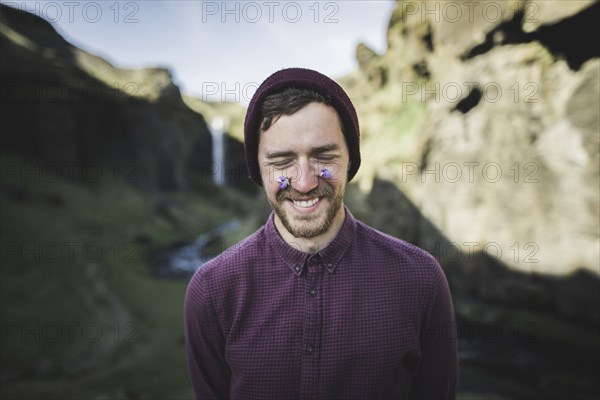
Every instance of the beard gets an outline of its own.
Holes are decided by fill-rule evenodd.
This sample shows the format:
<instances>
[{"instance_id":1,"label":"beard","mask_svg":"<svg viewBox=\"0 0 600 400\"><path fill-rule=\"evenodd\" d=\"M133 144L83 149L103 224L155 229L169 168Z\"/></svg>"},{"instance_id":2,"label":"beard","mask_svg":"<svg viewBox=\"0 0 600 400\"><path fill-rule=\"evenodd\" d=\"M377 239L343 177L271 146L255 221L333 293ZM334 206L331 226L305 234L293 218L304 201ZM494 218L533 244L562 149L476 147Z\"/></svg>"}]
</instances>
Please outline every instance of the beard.
<instances>
[{"instance_id":1,"label":"beard","mask_svg":"<svg viewBox=\"0 0 600 400\"><path fill-rule=\"evenodd\" d=\"M336 194L334 188L329 183L321 182L318 187L307 193L302 193L290 187L277 193L275 204L267 197L272 208L281 221L287 231L297 238L312 238L326 233L331 227L335 217L343 203L344 191ZM299 200L318 197L322 201L327 200L329 203L324 213L320 209L318 213L307 215L289 216L284 208L284 202L291 200Z\"/></svg>"}]
</instances>

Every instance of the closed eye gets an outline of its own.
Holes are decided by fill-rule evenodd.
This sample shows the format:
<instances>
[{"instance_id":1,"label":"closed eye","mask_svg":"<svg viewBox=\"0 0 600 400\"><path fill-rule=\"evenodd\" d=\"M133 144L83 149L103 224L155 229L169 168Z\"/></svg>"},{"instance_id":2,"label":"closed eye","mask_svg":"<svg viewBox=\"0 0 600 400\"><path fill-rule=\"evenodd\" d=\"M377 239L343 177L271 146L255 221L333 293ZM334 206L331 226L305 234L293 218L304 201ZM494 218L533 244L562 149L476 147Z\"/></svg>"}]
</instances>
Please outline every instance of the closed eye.
<instances>
[{"instance_id":1,"label":"closed eye","mask_svg":"<svg viewBox=\"0 0 600 400\"><path fill-rule=\"evenodd\" d=\"M328 162L333 160L337 158L337 156L331 155L323 155L316 157L319 161Z\"/></svg>"},{"instance_id":2,"label":"closed eye","mask_svg":"<svg viewBox=\"0 0 600 400\"><path fill-rule=\"evenodd\" d=\"M277 168L283 169L284 168L291 167L293 164L293 160L283 160L285 161L280 161L271 163L271 165Z\"/></svg>"}]
</instances>

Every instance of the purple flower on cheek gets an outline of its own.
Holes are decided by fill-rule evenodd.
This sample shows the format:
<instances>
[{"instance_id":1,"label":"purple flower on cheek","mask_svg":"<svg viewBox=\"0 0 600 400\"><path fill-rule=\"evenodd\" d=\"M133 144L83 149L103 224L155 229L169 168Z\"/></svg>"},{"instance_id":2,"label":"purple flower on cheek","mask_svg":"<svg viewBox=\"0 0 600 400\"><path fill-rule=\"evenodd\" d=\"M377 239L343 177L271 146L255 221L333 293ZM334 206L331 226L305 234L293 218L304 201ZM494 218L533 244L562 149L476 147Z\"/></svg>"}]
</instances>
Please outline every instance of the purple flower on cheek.
<instances>
[{"instance_id":1,"label":"purple flower on cheek","mask_svg":"<svg viewBox=\"0 0 600 400\"><path fill-rule=\"evenodd\" d=\"M332 176L331 172L326 168L323 168L320 173L320 176L326 179L330 179Z\"/></svg>"},{"instance_id":2,"label":"purple flower on cheek","mask_svg":"<svg viewBox=\"0 0 600 400\"><path fill-rule=\"evenodd\" d=\"M289 178L288 178L284 176L280 176L276 181L280 183L279 188L282 190L286 189L289 185Z\"/></svg>"}]
</instances>

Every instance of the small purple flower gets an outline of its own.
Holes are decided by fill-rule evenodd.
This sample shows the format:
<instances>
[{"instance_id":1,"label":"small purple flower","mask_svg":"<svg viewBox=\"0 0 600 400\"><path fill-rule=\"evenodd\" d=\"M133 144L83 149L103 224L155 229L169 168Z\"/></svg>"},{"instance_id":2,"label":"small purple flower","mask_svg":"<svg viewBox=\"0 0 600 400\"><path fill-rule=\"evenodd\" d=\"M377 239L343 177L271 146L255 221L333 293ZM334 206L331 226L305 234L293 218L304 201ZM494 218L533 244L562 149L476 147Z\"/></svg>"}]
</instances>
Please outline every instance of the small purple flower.
<instances>
[{"instance_id":1,"label":"small purple flower","mask_svg":"<svg viewBox=\"0 0 600 400\"><path fill-rule=\"evenodd\" d=\"M326 179L330 179L332 176L331 172L326 168L323 168L320 173L320 176Z\"/></svg>"},{"instance_id":2,"label":"small purple flower","mask_svg":"<svg viewBox=\"0 0 600 400\"><path fill-rule=\"evenodd\" d=\"M279 188L282 190L286 189L289 185L289 178L288 178L284 176L280 176L276 181L280 183Z\"/></svg>"}]
</instances>

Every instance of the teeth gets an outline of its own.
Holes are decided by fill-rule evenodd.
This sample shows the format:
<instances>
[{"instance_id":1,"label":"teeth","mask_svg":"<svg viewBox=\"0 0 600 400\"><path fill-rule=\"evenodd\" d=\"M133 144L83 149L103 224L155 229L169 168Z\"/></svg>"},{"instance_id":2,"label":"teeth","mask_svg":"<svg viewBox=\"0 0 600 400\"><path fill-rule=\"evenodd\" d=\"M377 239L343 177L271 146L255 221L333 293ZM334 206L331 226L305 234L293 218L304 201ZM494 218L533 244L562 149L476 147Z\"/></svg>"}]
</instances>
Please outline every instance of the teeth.
<instances>
[{"instance_id":1,"label":"teeth","mask_svg":"<svg viewBox=\"0 0 600 400\"><path fill-rule=\"evenodd\" d=\"M311 200L305 201L293 201L296 206L304 208L308 208L312 206L318 202L320 198L316 198Z\"/></svg>"}]
</instances>

